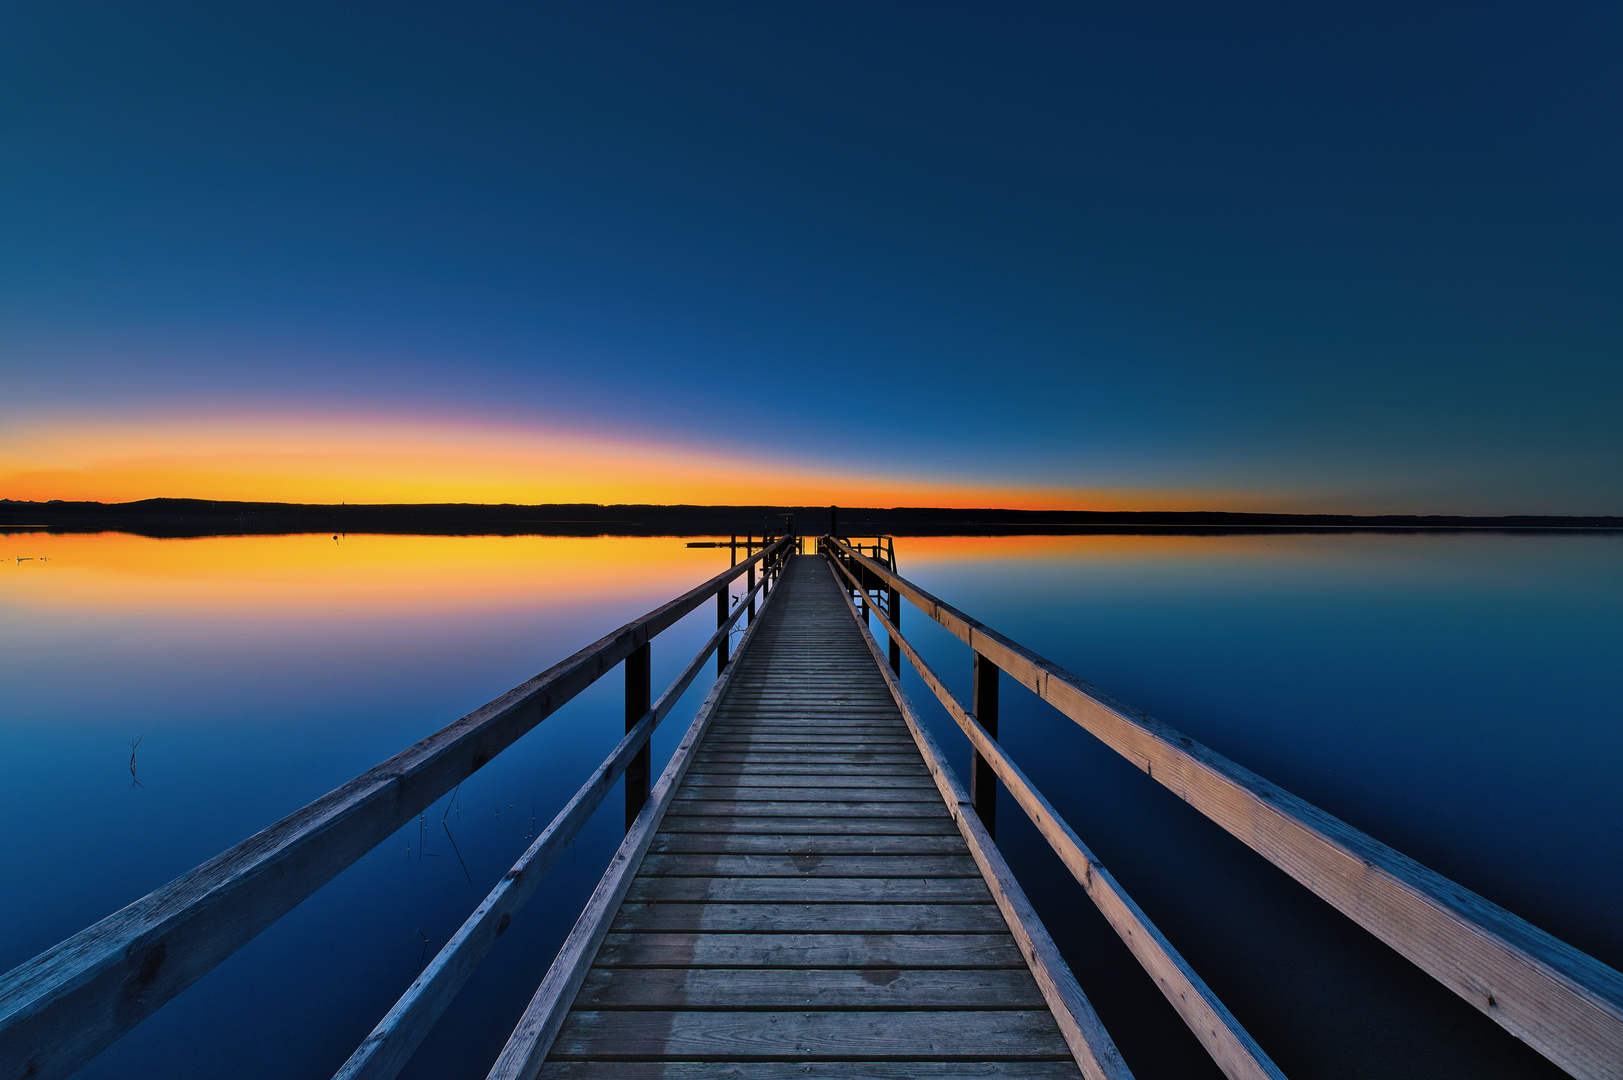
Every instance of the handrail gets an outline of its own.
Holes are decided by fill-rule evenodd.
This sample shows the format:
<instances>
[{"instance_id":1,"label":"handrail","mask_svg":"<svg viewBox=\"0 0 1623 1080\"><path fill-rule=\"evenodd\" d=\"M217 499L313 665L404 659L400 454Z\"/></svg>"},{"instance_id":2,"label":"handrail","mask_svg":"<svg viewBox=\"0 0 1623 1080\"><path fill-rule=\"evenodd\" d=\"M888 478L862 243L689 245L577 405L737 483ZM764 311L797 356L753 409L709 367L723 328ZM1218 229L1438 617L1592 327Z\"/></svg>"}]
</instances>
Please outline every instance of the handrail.
<instances>
[{"instance_id":1,"label":"handrail","mask_svg":"<svg viewBox=\"0 0 1623 1080\"><path fill-rule=\"evenodd\" d=\"M565 847L571 842L636 755L648 742L654 730L689 687L737 621L769 583L765 576L731 610L727 617L657 700L617 745L457 931L335 1075L334 1080L389 1080L397 1075L535 888Z\"/></svg>"},{"instance_id":2,"label":"handrail","mask_svg":"<svg viewBox=\"0 0 1623 1080\"><path fill-rule=\"evenodd\" d=\"M978 721L947 688L935 672L882 612L877 613L882 626L968 737L980 758L987 761L1146 971L1155 979L1165 996L1229 1080L1285 1080L1281 1071L1118 883ZM838 560L830 559L831 565L855 590L860 588L856 578Z\"/></svg>"},{"instance_id":3,"label":"handrail","mask_svg":"<svg viewBox=\"0 0 1623 1080\"><path fill-rule=\"evenodd\" d=\"M0 1077L64 1078L187 987L602 676L712 596L723 598L734 580L762 565L775 575L794 538L785 538L630 623L165 885L0 976Z\"/></svg>"},{"instance_id":4,"label":"handrail","mask_svg":"<svg viewBox=\"0 0 1623 1080\"><path fill-rule=\"evenodd\" d=\"M825 537L818 545L833 562L851 561L886 584L990 661L1194 807L1573 1076L1598 1080L1623 1076L1623 974L1606 965L1155 719L1111 699L1082 679L979 622L835 538Z\"/></svg>"}]
</instances>

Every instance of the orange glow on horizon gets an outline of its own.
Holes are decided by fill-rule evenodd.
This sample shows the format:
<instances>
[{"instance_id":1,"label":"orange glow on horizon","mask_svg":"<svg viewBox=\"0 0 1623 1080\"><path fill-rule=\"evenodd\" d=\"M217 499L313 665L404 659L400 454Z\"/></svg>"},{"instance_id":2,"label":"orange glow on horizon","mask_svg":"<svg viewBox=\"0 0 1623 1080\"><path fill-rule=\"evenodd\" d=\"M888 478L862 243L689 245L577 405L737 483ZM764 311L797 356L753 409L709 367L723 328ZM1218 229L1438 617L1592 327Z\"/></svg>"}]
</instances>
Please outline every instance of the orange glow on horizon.
<instances>
[{"instance_id":1,"label":"orange glow on horizon","mask_svg":"<svg viewBox=\"0 0 1623 1080\"><path fill-rule=\"evenodd\" d=\"M23 500L124 502L156 497L311 503L519 503L913 506L1094 510L1175 510L1258 502L1216 492L1145 491L975 482L957 483L935 477L837 470L790 450L774 448L768 455L729 454L709 448L559 429L541 430L430 420L259 417L205 419L9 424L0 437L0 497Z\"/></svg>"}]
</instances>

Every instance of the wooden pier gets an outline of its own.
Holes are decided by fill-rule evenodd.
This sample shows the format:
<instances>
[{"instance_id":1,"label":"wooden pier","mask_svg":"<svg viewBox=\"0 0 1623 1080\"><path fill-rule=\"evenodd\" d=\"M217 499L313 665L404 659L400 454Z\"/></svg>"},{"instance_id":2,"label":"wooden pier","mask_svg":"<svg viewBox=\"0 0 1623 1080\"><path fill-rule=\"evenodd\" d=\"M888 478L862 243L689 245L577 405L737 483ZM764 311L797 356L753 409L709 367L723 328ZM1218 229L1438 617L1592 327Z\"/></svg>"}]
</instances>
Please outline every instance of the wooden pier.
<instances>
[{"instance_id":1,"label":"wooden pier","mask_svg":"<svg viewBox=\"0 0 1623 1080\"><path fill-rule=\"evenodd\" d=\"M542 1077L784 1075L783 1062L840 1062L885 1063L887 1076L948 1076L964 1063L1006 1062L1006 1076L1077 1077L1071 1054L823 559L800 555L794 561L717 708L552 1047Z\"/></svg>"},{"instance_id":2,"label":"wooden pier","mask_svg":"<svg viewBox=\"0 0 1623 1080\"><path fill-rule=\"evenodd\" d=\"M1000 679L1023 685L1572 1076L1623 1080L1623 975L1163 724L1130 709L900 576L890 538L823 537L811 556L795 535L728 543L736 564L154 892L0 977L0 1080L64 1078L597 680L616 670L625 678L625 735L340 1068L334 1080L388 1080L397 1074L608 793L625 777L626 836L489 1073L490 1080L546 1080L1005 1076L1123 1080L1131 1074L991 838L998 787L1032 822L1224 1074L1234 1080L1282 1080L1281 1071L996 741ZM960 702L901 632L903 601L966 643L973 666L973 700ZM650 682L650 640L713 600L717 630L656 699ZM899 682L905 660L972 744L967 787L944 759ZM655 783L649 737L714 659L717 678Z\"/></svg>"}]
</instances>

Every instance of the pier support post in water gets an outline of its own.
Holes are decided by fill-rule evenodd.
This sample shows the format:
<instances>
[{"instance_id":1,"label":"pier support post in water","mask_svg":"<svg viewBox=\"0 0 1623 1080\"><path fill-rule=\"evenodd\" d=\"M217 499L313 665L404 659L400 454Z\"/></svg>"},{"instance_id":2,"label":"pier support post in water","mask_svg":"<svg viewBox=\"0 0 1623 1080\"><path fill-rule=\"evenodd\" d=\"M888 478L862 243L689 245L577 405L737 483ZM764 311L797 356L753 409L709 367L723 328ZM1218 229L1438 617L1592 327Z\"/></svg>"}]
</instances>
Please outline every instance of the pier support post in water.
<instances>
[{"instance_id":1,"label":"pier support post in water","mask_svg":"<svg viewBox=\"0 0 1623 1080\"><path fill-rule=\"evenodd\" d=\"M756 569L752 564L747 571L747 595L751 596L748 604L749 612L749 621L753 623L756 616L756 599L753 594L756 584Z\"/></svg>"},{"instance_id":2,"label":"pier support post in water","mask_svg":"<svg viewBox=\"0 0 1623 1080\"><path fill-rule=\"evenodd\" d=\"M998 737L998 698L1000 669L989 659L977 652L974 657L972 710L987 734L994 740ZM995 833L997 779L993 766L976 751L972 751L969 794L976 813L989 834Z\"/></svg>"},{"instance_id":3,"label":"pier support post in water","mask_svg":"<svg viewBox=\"0 0 1623 1080\"><path fill-rule=\"evenodd\" d=\"M888 591L888 614L891 625L898 634L900 631L900 592L893 588ZM899 675L901 671L901 651L900 644L895 635L891 633L889 643L889 663L893 671Z\"/></svg>"},{"instance_id":4,"label":"pier support post in water","mask_svg":"<svg viewBox=\"0 0 1623 1080\"><path fill-rule=\"evenodd\" d=\"M718 629L725 624L729 611L730 590L724 588L716 593L717 609L717 625ZM729 659L729 654L731 634L723 637L717 647L717 672L718 676L724 671Z\"/></svg>"},{"instance_id":5,"label":"pier support post in water","mask_svg":"<svg viewBox=\"0 0 1623 1080\"><path fill-rule=\"evenodd\" d=\"M651 644L645 643L629 654L625 661L625 728L628 733L651 708ZM649 796L651 766L650 747L646 742L628 764L624 773L625 787L625 821L628 832Z\"/></svg>"}]
</instances>

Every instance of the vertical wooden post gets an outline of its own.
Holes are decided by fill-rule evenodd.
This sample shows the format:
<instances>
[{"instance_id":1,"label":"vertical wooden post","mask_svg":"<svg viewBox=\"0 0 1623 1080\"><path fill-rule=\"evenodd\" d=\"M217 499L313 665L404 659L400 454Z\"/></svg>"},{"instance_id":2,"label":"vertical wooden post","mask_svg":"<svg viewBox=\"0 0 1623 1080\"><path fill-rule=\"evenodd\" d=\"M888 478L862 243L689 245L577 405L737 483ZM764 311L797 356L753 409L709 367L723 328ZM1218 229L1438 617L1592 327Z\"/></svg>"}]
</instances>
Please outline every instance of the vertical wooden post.
<instances>
[{"instance_id":1,"label":"vertical wooden post","mask_svg":"<svg viewBox=\"0 0 1623 1080\"><path fill-rule=\"evenodd\" d=\"M756 583L756 568L752 564L747 571L747 589L749 590L750 598L748 603L749 613L749 620L752 625L756 615L756 599L753 594Z\"/></svg>"},{"instance_id":2,"label":"vertical wooden post","mask_svg":"<svg viewBox=\"0 0 1623 1080\"><path fill-rule=\"evenodd\" d=\"M898 590L891 588L888 593L888 614L893 630L899 634L900 628L900 595ZM900 644L894 635L889 640L889 662L894 672L900 674L902 657Z\"/></svg>"},{"instance_id":3,"label":"vertical wooden post","mask_svg":"<svg viewBox=\"0 0 1623 1080\"><path fill-rule=\"evenodd\" d=\"M624 662L625 672L625 726L628 733L651 708L651 643L645 643L630 654ZM626 831L630 830L649 795L651 766L650 747L646 743L628 764L624 774L625 786L625 815Z\"/></svg>"},{"instance_id":4,"label":"vertical wooden post","mask_svg":"<svg viewBox=\"0 0 1623 1080\"><path fill-rule=\"evenodd\" d=\"M998 734L999 667L977 652L974 657L972 710L983 728L995 740ZM995 833L997 779L995 772L989 762L972 750L969 793L977 815L989 834Z\"/></svg>"},{"instance_id":5,"label":"vertical wooden post","mask_svg":"<svg viewBox=\"0 0 1623 1080\"><path fill-rule=\"evenodd\" d=\"M737 539L736 534L731 534L730 541L730 545L731 558L730 565L736 565L737 557Z\"/></svg>"},{"instance_id":6,"label":"vertical wooden post","mask_svg":"<svg viewBox=\"0 0 1623 1080\"><path fill-rule=\"evenodd\" d=\"M729 611L730 587L724 587L716 593L717 621L718 629L726 623L727 617ZM728 634L719 642L716 655L718 677L724 670L729 661L730 639L732 635Z\"/></svg>"},{"instance_id":7,"label":"vertical wooden post","mask_svg":"<svg viewBox=\"0 0 1623 1080\"><path fill-rule=\"evenodd\" d=\"M870 596L865 586L860 592L860 600L861 613L865 626L870 625L870 619L869 606Z\"/></svg>"},{"instance_id":8,"label":"vertical wooden post","mask_svg":"<svg viewBox=\"0 0 1623 1080\"><path fill-rule=\"evenodd\" d=\"M831 504L830 508L829 527L829 535L832 537L838 535L837 522L837 506Z\"/></svg>"}]
</instances>

